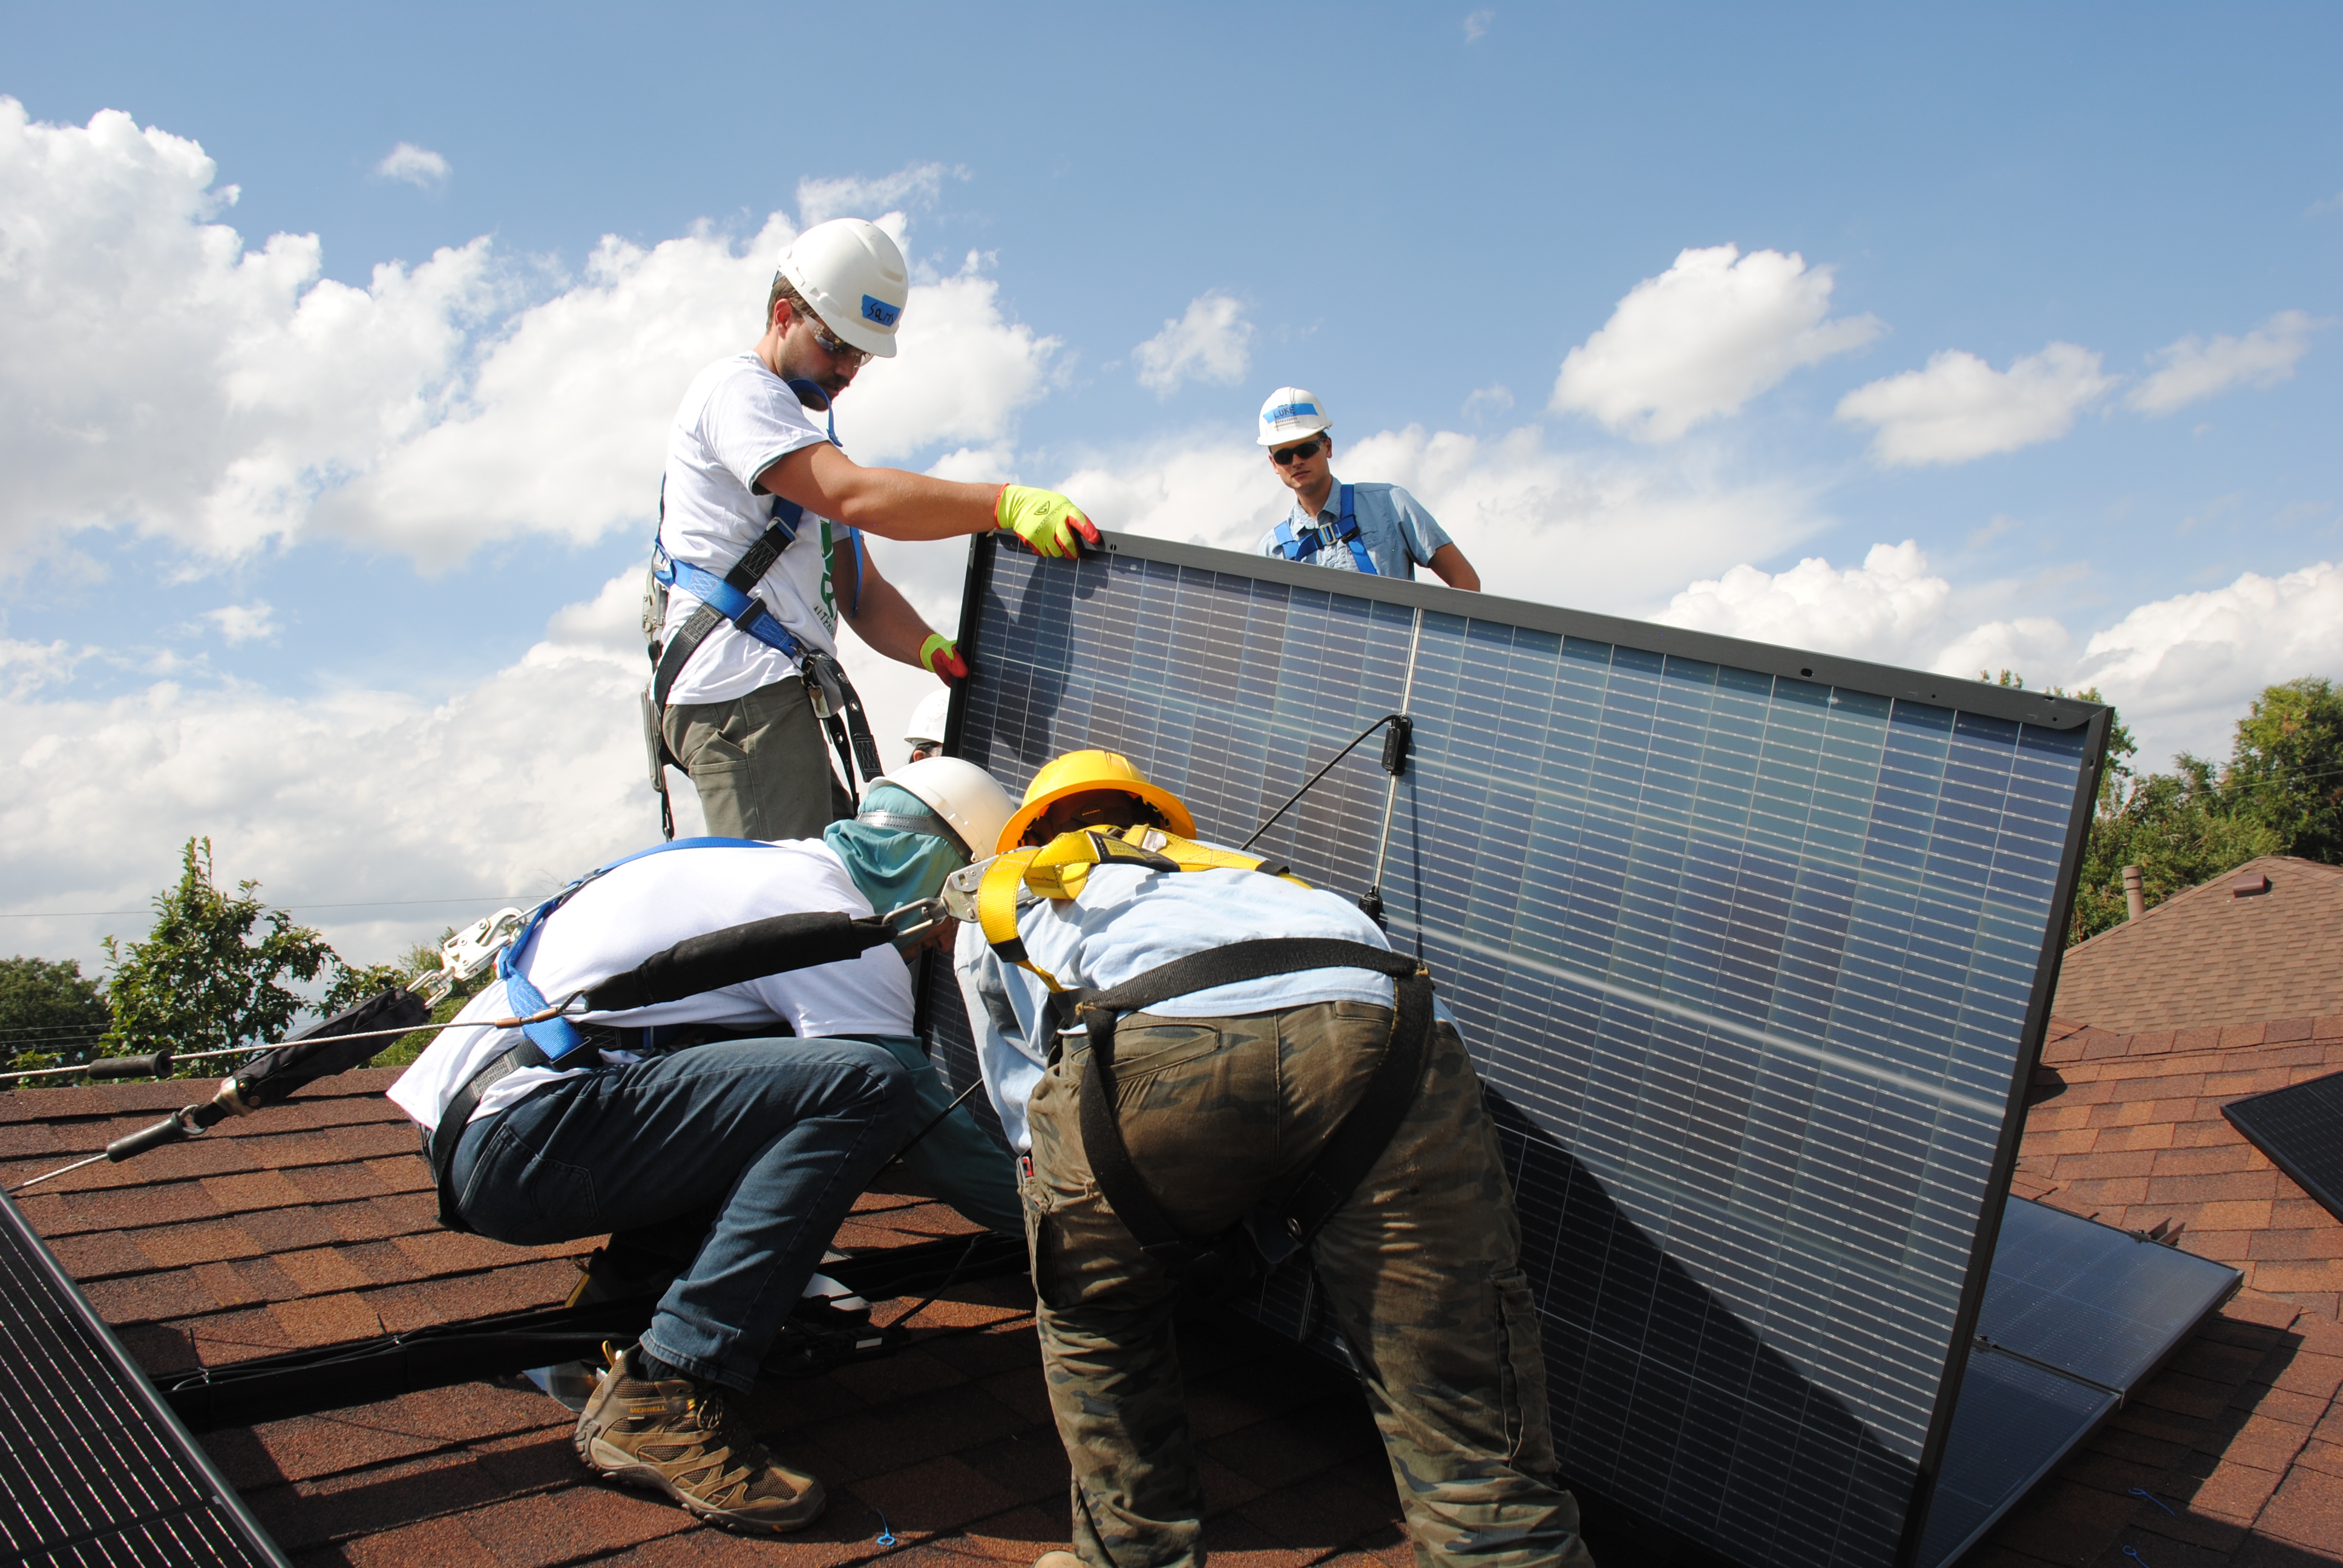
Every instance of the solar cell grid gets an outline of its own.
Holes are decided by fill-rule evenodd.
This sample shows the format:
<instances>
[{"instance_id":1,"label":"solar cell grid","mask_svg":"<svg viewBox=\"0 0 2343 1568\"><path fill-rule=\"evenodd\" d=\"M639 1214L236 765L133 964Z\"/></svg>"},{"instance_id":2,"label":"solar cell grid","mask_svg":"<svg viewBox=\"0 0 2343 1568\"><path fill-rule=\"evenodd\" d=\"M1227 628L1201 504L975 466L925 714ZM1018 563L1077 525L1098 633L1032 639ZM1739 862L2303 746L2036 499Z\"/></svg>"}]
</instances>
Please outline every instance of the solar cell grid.
<instances>
[{"instance_id":1,"label":"solar cell grid","mask_svg":"<svg viewBox=\"0 0 2343 1568\"><path fill-rule=\"evenodd\" d=\"M9 1201L0 1198L0 1559L25 1563L279 1564L283 1562L199 1450L176 1423Z\"/></svg>"},{"instance_id":2,"label":"solar cell grid","mask_svg":"<svg viewBox=\"0 0 2343 1568\"><path fill-rule=\"evenodd\" d=\"M2343 1073L2337 1073L2234 1101L2224 1107L2224 1116L2331 1214L2343 1220Z\"/></svg>"},{"instance_id":3,"label":"solar cell grid","mask_svg":"<svg viewBox=\"0 0 2343 1568\"><path fill-rule=\"evenodd\" d=\"M1915 1547L1914 1503L1948 1421L1944 1386L1972 1289L1984 1200L2010 1157L2004 1120L2044 1001L2038 982L2100 744L2096 709L2024 698L1860 667L1792 675L1798 656L1420 588L1343 577L1122 538L1074 567L979 545L962 630L981 671L963 697L955 747L1015 787L1058 751L1091 745L1124 752L1192 806L1204 837L1233 845L1363 727L1403 707L1414 721L1415 756L1397 789L1383 887L1393 943L1423 951L1481 1065L1505 1136L1545 1329L1556 1435L1570 1475L1743 1563L1885 1564ZM1373 869L1387 785L1364 746L1255 846L1319 884L1356 895ZM1281 1282L1260 1309L1298 1332L1304 1292ZM962 1044L946 1043L953 1074L973 1070Z\"/></svg>"}]
</instances>

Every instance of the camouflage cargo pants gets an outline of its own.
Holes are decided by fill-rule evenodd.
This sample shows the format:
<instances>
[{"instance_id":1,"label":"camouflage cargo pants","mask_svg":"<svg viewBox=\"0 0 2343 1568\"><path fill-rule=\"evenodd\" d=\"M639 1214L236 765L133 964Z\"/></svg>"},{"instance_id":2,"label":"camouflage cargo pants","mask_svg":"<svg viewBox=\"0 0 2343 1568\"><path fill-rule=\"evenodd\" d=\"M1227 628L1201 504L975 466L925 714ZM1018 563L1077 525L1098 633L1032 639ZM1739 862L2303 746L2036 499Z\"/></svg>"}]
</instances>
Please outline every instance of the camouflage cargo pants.
<instances>
[{"instance_id":1,"label":"camouflage cargo pants","mask_svg":"<svg viewBox=\"0 0 2343 1568\"><path fill-rule=\"evenodd\" d=\"M1424 1091L1375 1167L1312 1242L1316 1271L1364 1382L1421 1564L1521 1568L1533 1564L1593 1565L1579 1535L1575 1501L1556 1484L1537 1318L1518 1260L1519 1226L1476 1075L1453 1027L1436 1025ZM1141 1251L1096 1189L1080 1139L1079 1091L1089 1052L1068 1036L1066 1055L1038 1084L1030 1102L1033 1173L1023 1181L1046 1377L1057 1426L1071 1462L1074 1546L1091 1568L1190 1568L1203 1562L1201 1484L1189 1432L1172 1329L1176 1286ZM1173 1020L1134 1014L1117 1033L1118 1113L1132 1159L1175 1221L1192 1234L1215 1233L1250 1211L1273 1182L1300 1170L1359 1096L1391 1025L1387 1009L1344 1001L1237 1018Z\"/></svg>"}]
</instances>

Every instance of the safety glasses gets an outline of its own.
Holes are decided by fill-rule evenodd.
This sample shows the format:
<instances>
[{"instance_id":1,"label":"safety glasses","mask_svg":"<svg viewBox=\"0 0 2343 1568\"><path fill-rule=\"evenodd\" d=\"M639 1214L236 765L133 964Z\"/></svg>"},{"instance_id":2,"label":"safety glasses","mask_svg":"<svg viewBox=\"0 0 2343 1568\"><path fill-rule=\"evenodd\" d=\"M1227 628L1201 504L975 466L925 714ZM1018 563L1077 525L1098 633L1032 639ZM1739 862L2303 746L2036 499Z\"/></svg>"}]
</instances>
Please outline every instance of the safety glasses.
<instances>
[{"instance_id":1,"label":"safety glasses","mask_svg":"<svg viewBox=\"0 0 2343 1568\"><path fill-rule=\"evenodd\" d=\"M805 321L824 351L842 367L854 368L867 363L872 357L870 353L850 345L836 337L817 318L809 316Z\"/></svg>"},{"instance_id":2,"label":"safety glasses","mask_svg":"<svg viewBox=\"0 0 2343 1568\"><path fill-rule=\"evenodd\" d=\"M1312 439L1289 447L1272 450L1270 455L1273 462L1279 467L1286 467L1297 460L1305 460L1316 456L1326 445L1322 440Z\"/></svg>"}]
</instances>

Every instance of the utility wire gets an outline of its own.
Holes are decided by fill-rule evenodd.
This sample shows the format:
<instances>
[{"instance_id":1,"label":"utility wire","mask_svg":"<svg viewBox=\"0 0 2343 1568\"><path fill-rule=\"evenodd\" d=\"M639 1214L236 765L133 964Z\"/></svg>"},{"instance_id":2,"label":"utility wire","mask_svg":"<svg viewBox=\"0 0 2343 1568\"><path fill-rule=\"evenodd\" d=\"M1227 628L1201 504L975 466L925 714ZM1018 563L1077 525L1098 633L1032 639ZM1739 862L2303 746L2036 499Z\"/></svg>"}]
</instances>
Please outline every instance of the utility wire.
<instances>
[{"instance_id":1,"label":"utility wire","mask_svg":"<svg viewBox=\"0 0 2343 1568\"><path fill-rule=\"evenodd\" d=\"M285 910L422 906L498 901L518 904L533 897L532 895L469 895L417 900L377 900L331 903L269 904L266 908ZM155 912L151 908L141 909L77 911L0 912L0 918L37 919L80 918L106 916L148 914Z\"/></svg>"}]
</instances>

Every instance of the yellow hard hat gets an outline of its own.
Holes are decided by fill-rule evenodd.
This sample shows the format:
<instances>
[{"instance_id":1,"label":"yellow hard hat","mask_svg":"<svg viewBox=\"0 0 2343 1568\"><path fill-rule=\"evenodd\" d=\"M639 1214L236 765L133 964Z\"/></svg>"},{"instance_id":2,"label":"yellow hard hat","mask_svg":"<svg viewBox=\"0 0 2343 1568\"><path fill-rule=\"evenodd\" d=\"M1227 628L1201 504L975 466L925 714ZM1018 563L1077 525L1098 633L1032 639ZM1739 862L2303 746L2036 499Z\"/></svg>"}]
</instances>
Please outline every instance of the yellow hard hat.
<instances>
[{"instance_id":1,"label":"yellow hard hat","mask_svg":"<svg viewBox=\"0 0 2343 1568\"><path fill-rule=\"evenodd\" d=\"M1020 808L1002 829L996 847L1003 853L1019 846L1031 824L1061 799L1092 790L1111 789L1133 796L1160 810L1169 831L1182 838L1192 838L1196 830L1192 815L1177 798L1150 782L1126 757L1103 750L1088 749L1061 755L1041 768L1028 785Z\"/></svg>"}]
</instances>

